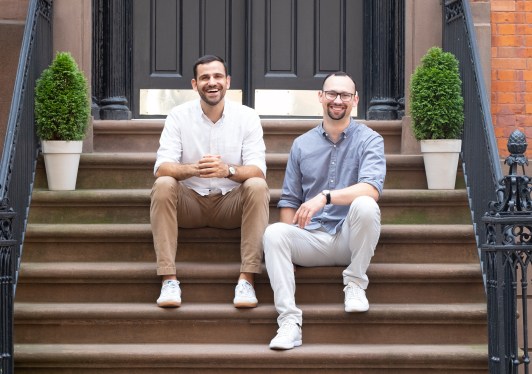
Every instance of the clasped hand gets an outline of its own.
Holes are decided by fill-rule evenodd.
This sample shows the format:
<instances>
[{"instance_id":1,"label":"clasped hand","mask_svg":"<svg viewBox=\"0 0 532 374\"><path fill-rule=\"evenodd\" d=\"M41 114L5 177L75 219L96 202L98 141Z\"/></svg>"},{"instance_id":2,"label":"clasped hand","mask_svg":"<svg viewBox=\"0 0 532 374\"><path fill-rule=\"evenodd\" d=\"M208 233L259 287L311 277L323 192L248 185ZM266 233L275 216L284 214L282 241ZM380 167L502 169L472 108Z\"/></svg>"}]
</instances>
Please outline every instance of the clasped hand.
<instances>
[{"instance_id":1,"label":"clasped hand","mask_svg":"<svg viewBox=\"0 0 532 374\"><path fill-rule=\"evenodd\" d=\"M206 154L199 160L197 165L199 173L199 178L225 178L228 174L228 165L221 161L221 155L214 155Z\"/></svg>"}]
</instances>

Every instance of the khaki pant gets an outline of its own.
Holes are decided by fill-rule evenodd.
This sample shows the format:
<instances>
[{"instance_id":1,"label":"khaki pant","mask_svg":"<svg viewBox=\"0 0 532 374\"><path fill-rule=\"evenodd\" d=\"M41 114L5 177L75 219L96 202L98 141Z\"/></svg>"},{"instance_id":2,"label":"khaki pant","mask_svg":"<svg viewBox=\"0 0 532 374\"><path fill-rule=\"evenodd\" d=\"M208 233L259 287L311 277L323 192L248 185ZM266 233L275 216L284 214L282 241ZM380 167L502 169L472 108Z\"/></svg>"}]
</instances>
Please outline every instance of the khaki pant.
<instances>
[{"instance_id":1,"label":"khaki pant","mask_svg":"<svg viewBox=\"0 0 532 374\"><path fill-rule=\"evenodd\" d=\"M151 197L150 218L155 250L157 258L157 275L172 275L176 274L175 260L178 240L178 227L187 228L214 227L214 228L231 229L241 227L241 272L256 273L261 273L262 251L262 237L269 220L269 191L265 180L261 178L250 178L238 187L224 195L218 194L203 196L184 186L172 177L165 176L157 178L152 188Z\"/></svg>"}]
</instances>

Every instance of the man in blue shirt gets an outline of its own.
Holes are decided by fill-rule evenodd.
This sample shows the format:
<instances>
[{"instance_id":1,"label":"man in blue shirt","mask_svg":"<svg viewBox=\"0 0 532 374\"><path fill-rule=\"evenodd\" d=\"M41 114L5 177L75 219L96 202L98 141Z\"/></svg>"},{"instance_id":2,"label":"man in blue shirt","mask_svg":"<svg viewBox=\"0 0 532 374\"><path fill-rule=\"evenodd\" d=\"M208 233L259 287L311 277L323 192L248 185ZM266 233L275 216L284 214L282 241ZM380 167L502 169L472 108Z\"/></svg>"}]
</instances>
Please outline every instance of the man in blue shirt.
<instances>
[{"instance_id":1,"label":"man in blue shirt","mask_svg":"<svg viewBox=\"0 0 532 374\"><path fill-rule=\"evenodd\" d=\"M325 77L319 96L323 109L323 123L294 140L289 158L281 196L278 206L280 210L280 222L267 227L263 240L266 266L274 294L275 306L279 315L278 319L279 329L269 345L273 349L290 349L302 344L302 311L295 305L295 280L293 264L307 267L347 265L343 272L346 312L364 312L370 308L365 293L368 283L366 272L380 235L380 210L377 202L382 192L386 170L383 139L380 135L365 125L350 118L351 109L359 103L355 83L350 76L343 72L336 72Z\"/></svg>"}]
</instances>

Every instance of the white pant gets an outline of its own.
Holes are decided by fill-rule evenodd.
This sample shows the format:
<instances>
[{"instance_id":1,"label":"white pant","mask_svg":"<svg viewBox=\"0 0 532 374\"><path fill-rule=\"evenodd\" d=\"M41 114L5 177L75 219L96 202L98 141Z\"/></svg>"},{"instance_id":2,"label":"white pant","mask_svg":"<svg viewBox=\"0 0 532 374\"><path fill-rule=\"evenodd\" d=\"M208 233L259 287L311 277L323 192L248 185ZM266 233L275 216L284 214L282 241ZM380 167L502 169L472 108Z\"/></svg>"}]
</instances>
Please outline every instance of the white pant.
<instances>
[{"instance_id":1,"label":"white pant","mask_svg":"<svg viewBox=\"0 0 532 374\"><path fill-rule=\"evenodd\" d=\"M323 230L316 230L308 231L295 226L283 223L276 223L269 226L266 230L263 238L266 267L274 294L274 303L279 316L277 320L280 326L284 320L292 320L302 326L302 311L295 305L295 280L293 264L307 267L324 266L348 266L343 272L343 282L346 286L351 280L366 290L368 283L366 272L378 241L380 233L380 210L375 200L366 196L355 198L350 207L349 212L340 230L334 236Z\"/></svg>"}]
</instances>

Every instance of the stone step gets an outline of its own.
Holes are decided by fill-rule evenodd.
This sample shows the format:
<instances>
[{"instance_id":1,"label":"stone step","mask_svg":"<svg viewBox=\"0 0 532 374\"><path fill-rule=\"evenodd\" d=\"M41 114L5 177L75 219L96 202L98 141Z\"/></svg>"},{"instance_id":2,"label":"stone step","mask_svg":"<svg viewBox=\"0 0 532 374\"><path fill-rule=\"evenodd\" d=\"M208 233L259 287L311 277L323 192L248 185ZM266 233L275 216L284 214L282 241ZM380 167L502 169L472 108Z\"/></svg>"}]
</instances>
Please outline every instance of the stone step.
<instances>
[{"instance_id":1,"label":"stone step","mask_svg":"<svg viewBox=\"0 0 532 374\"><path fill-rule=\"evenodd\" d=\"M74 372L82 374L100 374L114 368L114 373L155 374L168 374L177 372L187 374L198 373L231 374L266 373L293 374L297 373L360 374L483 374L487 372L488 360L488 350L486 344L451 344L447 345L401 344L305 344L294 350L279 352L270 350L265 344L131 344L16 344L14 349L17 374L37 373L42 374L65 374Z\"/></svg>"},{"instance_id":2,"label":"stone step","mask_svg":"<svg viewBox=\"0 0 532 374\"><path fill-rule=\"evenodd\" d=\"M138 120L122 121L100 120L93 121L94 143L94 151L102 153L131 152L156 152L159 145L159 140L164 124L164 119L156 120ZM317 126L322 121L318 119L295 119L284 118L280 119L261 119L267 152L278 153L288 153L295 138L305 132ZM386 153L400 153L402 126L402 120L390 121L363 121L366 125L383 135Z\"/></svg>"},{"instance_id":3,"label":"stone step","mask_svg":"<svg viewBox=\"0 0 532 374\"><path fill-rule=\"evenodd\" d=\"M155 161L155 153L85 153L81 155L76 188L81 189L142 189L151 188L155 179L153 175L153 168ZM386 158L387 164L387 173L384 187L388 189L426 189L427 185L424 168L423 160L421 155L401 155L387 154ZM288 158L288 153L272 153L266 155L267 169L267 181L270 188L281 188ZM38 160L35 184L35 189L47 188L46 176L42 157ZM456 188L462 189L465 185L460 167L457 176Z\"/></svg>"},{"instance_id":4,"label":"stone step","mask_svg":"<svg viewBox=\"0 0 532 374\"><path fill-rule=\"evenodd\" d=\"M239 310L229 304L197 303L188 303L177 309L162 309L151 303L17 303L15 311L15 339L18 344L88 344L102 342L109 344L124 344L130 342L141 344L164 343L267 344L277 329L277 313L273 305L262 305L254 309ZM298 304L304 314L304 344L478 344L487 342L486 304L372 304L370 310L364 313L345 313L342 303L332 304Z\"/></svg>"},{"instance_id":5,"label":"stone step","mask_svg":"<svg viewBox=\"0 0 532 374\"><path fill-rule=\"evenodd\" d=\"M154 262L145 263L139 262L80 262L32 263L22 262L16 297L16 302L84 302L88 303L113 302L154 302L160 291L160 279L156 274ZM367 272L370 282L367 292L370 303L485 303L485 296L479 264L387 264L371 263ZM176 264L178 277L182 285L183 303L198 302L231 303L234 296L234 286L239 273L240 263L201 263L187 262ZM297 292L296 298L299 303L343 303L342 267L320 267L310 268L296 267ZM273 297L266 271L256 277L256 291L260 304L272 303Z\"/></svg>"},{"instance_id":6,"label":"stone step","mask_svg":"<svg viewBox=\"0 0 532 374\"><path fill-rule=\"evenodd\" d=\"M32 224L28 225L24 245L24 262L120 262L126 260L130 262L147 262L154 261L153 241L150 224ZM372 263L463 263L478 264L478 254L472 225L400 225L384 224ZM179 247L176 262L194 262L207 263L240 261L240 229L227 230L208 228L200 229L179 229Z\"/></svg>"},{"instance_id":7,"label":"stone step","mask_svg":"<svg viewBox=\"0 0 532 374\"><path fill-rule=\"evenodd\" d=\"M95 189L91 190L60 191L33 190L29 221L31 223L55 223L59 224L78 223L100 224L107 223L149 223L150 189L127 190L113 189ZM381 223L389 224L470 224L471 216L467 202L466 190L417 190L385 189L379 201L381 212ZM277 206L281 193L279 189L270 189L270 222L277 222L279 218L279 212Z\"/></svg>"}]
</instances>

